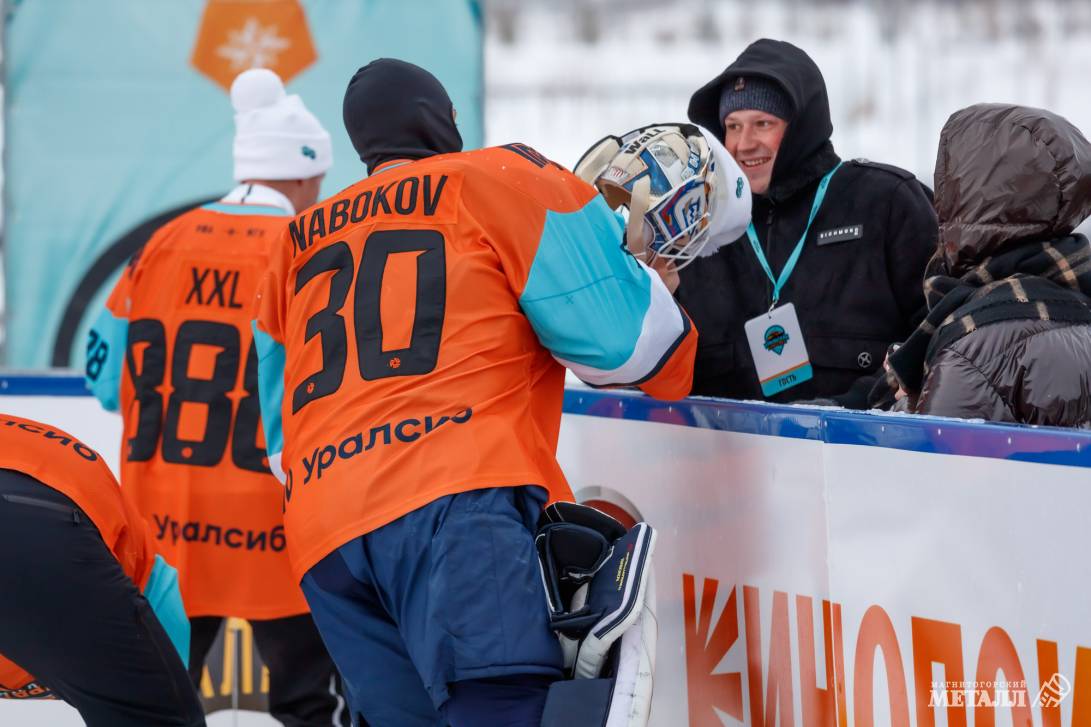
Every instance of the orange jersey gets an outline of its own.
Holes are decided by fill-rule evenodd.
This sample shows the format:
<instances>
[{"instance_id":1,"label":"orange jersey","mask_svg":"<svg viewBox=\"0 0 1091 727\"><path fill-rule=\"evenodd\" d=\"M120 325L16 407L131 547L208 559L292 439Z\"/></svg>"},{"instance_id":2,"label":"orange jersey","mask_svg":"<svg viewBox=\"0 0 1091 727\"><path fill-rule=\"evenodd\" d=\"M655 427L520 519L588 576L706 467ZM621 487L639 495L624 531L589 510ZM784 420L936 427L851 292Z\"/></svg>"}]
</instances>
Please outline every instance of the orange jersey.
<instances>
[{"instance_id":1,"label":"orange jersey","mask_svg":"<svg viewBox=\"0 0 1091 727\"><path fill-rule=\"evenodd\" d=\"M126 575L143 591L148 581L155 561L154 543L146 523L127 493L121 491L112 473L98 453L69 434L49 425L0 413L0 468L20 472L67 496L87 515L98 530L106 546L118 561ZM35 682L33 676L0 654L0 697L25 698L45 695L48 690Z\"/></svg>"},{"instance_id":2,"label":"orange jersey","mask_svg":"<svg viewBox=\"0 0 1091 727\"><path fill-rule=\"evenodd\" d=\"M261 402L270 428L270 460L284 477L289 550L298 578L334 548L445 495L486 487L538 484L548 489L552 500L572 497L555 455L563 400L564 364L594 384L635 384L656 395L677 398L689 392L696 333L657 277L623 249L620 224L593 188L525 146L512 145L391 165L296 217L278 245L259 293L257 329L261 384L279 395Z\"/></svg>"},{"instance_id":3,"label":"orange jersey","mask_svg":"<svg viewBox=\"0 0 1091 727\"><path fill-rule=\"evenodd\" d=\"M157 231L118 282L107 303L108 314L93 328L87 370L92 390L109 406L109 394L116 393L125 426L120 478L154 528L165 557L178 568L184 601L191 616L213 615L260 619L278 618L307 612L306 602L288 567L282 523L281 487L268 470L257 389L257 361L250 324L251 305L271 247L290 218L288 211L275 206L218 203L187 212Z\"/></svg>"}]
</instances>

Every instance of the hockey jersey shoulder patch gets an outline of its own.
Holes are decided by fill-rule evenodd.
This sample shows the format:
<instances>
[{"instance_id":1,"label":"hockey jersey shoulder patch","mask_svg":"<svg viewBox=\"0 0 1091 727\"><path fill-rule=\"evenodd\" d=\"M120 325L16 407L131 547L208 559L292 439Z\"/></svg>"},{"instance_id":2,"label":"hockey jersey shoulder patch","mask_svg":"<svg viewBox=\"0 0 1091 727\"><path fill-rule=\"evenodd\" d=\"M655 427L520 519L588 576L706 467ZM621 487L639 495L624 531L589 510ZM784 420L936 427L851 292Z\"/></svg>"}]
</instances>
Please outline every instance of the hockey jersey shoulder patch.
<instances>
[{"instance_id":1,"label":"hockey jersey shoulder patch","mask_svg":"<svg viewBox=\"0 0 1091 727\"><path fill-rule=\"evenodd\" d=\"M539 168L545 168L548 164L558 169L562 169L562 166L550 160L542 154L528 145L521 143L510 143L499 147L520 156Z\"/></svg>"}]
</instances>

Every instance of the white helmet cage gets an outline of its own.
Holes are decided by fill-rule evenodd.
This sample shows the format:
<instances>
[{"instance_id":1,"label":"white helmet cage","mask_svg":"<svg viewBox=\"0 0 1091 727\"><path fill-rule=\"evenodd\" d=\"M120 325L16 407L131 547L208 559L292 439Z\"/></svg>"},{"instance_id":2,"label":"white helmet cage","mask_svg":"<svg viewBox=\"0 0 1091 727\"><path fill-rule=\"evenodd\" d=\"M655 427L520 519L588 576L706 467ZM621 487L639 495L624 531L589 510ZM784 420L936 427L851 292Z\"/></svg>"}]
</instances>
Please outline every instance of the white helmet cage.
<instances>
[{"instance_id":1,"label":"white helmet cage","mask_svg":"<svg viewBox=\"0 0 1091 727\"><path fill-rule=\"evenodd\" d=\"M715 172L717 161L706 138L695 124L654 124L634 130L621 137L607 136L591 147L575 166L575 173L596 187L613 210L623 206L629 210L628 234L631 240L638 232L642 221L650 228L653 237L647 249L651 255L649 262L657 257L671 260L679 270L697 258L710 239L710 224L718 179Z\"/></svg>"}]
</instances>

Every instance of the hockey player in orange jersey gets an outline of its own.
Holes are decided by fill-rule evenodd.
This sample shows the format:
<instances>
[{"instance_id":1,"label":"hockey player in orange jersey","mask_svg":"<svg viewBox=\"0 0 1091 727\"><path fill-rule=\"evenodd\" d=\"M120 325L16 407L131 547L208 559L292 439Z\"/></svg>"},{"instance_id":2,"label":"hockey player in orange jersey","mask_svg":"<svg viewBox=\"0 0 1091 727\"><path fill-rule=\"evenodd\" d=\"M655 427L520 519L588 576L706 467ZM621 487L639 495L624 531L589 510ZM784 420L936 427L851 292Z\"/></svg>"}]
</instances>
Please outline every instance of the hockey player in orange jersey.
<instances>
[{"instance_id":1,"label":"hockey player in orange jersey","mask_svg":"<svg viewBox=\"0 0 1091 727\"><path fill-rule=\"evenodd\" d=\"M330 725L344 711L334 687L336 673L312 620L285 553L280 487L268 469L260 420L256 354L250 324L250 304L275 242L293 214L316 201L324 174L332 163L329 135L296 95L287 95L279 78L269 69L241 73L230 90L235 111L234 176L239 185L219 201L183 214L157 231L121 276L92 332L88 350L87 379L92 390L109 410L120 408L125 427L120 479L154 528L162 548L179 569L182 591L193 624L191 674L196 683L224 616L249 619L259 651L270 670L269 705L271 714L289 726Z\"/></svg>"},{"instance_id":2,"label":"hockey player in orange jersey","mask_svg":"<svg viewBox=\"0 0 1091 727\"><path fill-rule=\"evenodd\" d=\"M550 628L533 540L534 529L545 502L573 498L555 456L566 366L593 385L632 385L661 398L680 398L689 391L697 332L655 273L624 250L622 226L594 188L525 145L515 144L463 153L450 98L434 76L411 64L383 58L357 71L344 99L344 124L371 176L296 216L276 247L259 293L255 335L270 463L283 480L289 553L318 625L349 688L354 713L382 725L538 725L549 683L561 676L562 655Z\"/></svg>"},{"instance_id":3,"label":"hockey player in orange jersey","mask_svg":"<svg viewBox=\"0 0 1091 727\"><path fill-rule=\"evenodd\" d=\"M73 705L89 727L204 726L201 705L183 664L189 648L189 626L178 589L177 574L156 551L149 528L98 453L66 432L36 421L0 414L0 549L5 559L0 581L0 699L62 699Z\"/></svg>"}]
</instances>

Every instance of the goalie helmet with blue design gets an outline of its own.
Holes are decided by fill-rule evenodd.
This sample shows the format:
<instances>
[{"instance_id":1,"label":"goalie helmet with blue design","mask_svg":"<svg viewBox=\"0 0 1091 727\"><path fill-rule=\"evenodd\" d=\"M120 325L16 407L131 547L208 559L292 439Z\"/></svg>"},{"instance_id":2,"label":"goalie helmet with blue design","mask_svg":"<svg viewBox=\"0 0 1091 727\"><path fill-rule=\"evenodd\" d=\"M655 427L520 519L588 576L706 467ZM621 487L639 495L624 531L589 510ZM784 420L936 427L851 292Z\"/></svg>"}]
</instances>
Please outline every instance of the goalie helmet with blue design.
<instances>
[{"instance_id":1,"label":"goalie helmet with blue design","mask_svg":"<svg viewBox=\"0 0 1091 727\"><path fill-rule=\"evenodd\" d=\"M589 149L574 168L576 174L596 187L611 209L628 209L627 236L632 249L636 240L647 241L646 263L662 257L679 269L698 258L712 255L723 246L741 237L750 221L751 197L746 176L720 142L708 131L698 126L687 124L656 124L639 128L620 137L608 135Z\"/></svg>"}]
</instances>

